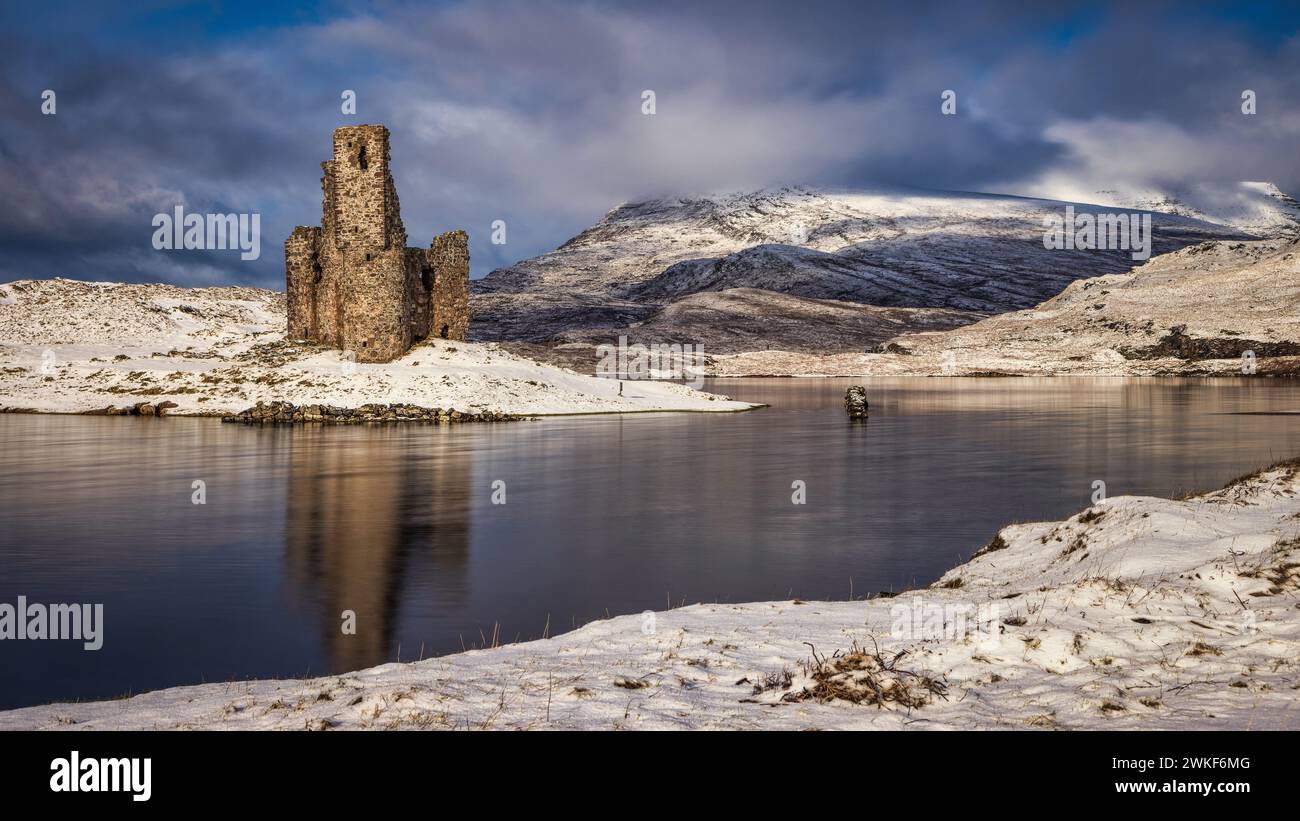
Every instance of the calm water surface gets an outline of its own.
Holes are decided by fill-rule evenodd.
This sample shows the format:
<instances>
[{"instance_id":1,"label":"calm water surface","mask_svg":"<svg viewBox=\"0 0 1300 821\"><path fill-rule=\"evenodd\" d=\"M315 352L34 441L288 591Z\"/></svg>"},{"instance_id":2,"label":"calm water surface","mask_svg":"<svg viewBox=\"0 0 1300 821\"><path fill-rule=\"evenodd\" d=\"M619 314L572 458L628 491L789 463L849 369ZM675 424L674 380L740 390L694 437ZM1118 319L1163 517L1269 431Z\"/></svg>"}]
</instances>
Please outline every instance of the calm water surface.
<instances>
[{"instance_id":1,"label":"calm water surface","mask_svg":"<svg viewBox=\"0 0 1300 821\"><path fill-rule=\"evenodd\" d=\"M846 597L929 582L982 545L1007 521L1062 518L1088 505L1094 479L1106 482L1108 494L1170 494L1217 487L1236 475L1300 452L1299 385L1286 380L900 379L869 381L872 419L848 424L840 403L849 380L714 380L708 389L772 406L752 413L572 417L513 424L453 427L251 428L204 420L0 415L0 602L102 602L106 608L104 649L86 653L78 642L0 642L0 707L112 696L179 684L335 672L480 646L496 632L502 642L554 634L595 618L690 602ZM357 635L342 636L340 613L357 612ZM194 480L206 482L206 505L191 504ZM806 505L791 504L794 481L806 484ZM505 482L506 504L492 504L495 481Z\"/></svg>"}]
</instances>

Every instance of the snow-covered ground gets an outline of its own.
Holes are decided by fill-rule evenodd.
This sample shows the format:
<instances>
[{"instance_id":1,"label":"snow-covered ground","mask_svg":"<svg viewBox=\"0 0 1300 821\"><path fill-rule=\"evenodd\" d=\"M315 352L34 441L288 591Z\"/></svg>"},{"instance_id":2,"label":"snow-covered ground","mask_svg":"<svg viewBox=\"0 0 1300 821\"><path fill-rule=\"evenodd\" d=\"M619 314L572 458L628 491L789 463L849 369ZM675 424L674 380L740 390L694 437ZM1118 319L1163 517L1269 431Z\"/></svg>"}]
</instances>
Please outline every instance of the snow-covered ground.
<instances>
[{"instance_id":1,"label":"snow-covered ground","mask_svg":"<svg viewBox=\"0 0 1300 821\"><path fill-rule=\"evenodd\" d=\"M705 604L594 622L559 637L307 680L255 681L167 689L122 700L41 706L0 713L0 729L442 729L1076 728L1300 728L1300 463L1292 462L1234 482L1216 492L1179 501L1145 497L1112 497L1065 521L1008 525L979 554L926 589L868 601Z\"/></svg>"},{"instance_id":2,"label":"snow-covered ground","mask_svg":"<svg viewBox=\"0 0 1300 821\"><path fill-rule=\"evenodd\" d=\"M261 289L236 287L192 289L171 286L92 283L58 279L0 284L0 407L47 412L84 412L145 402L175 401L174 414L216 414L241 411L261 400L354 407L368 403L404 403L469 411L491 410L519 414L547 414L651 411L735 411L754 407L672 383L601 379L554 367L504 351L497 344L436 341L420 344L394 363L374 364L350 362L341 352L284 340L284 294Z\"/></svg>"}]
</instances>

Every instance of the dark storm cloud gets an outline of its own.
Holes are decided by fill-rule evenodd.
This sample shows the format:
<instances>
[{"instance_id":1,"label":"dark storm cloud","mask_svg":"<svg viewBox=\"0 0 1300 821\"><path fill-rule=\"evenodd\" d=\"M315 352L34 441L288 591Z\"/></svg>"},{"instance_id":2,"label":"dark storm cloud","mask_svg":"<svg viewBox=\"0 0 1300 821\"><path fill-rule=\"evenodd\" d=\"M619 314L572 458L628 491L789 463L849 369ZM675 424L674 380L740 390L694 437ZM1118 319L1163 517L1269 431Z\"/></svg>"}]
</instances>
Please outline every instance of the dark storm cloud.
<instances>
[{"instance_id":1,"label":"dark storm cloud","mask_svg":"<svg viewBox=\"0 0 1300 821\"><path fill-rule=\"evenodd\" d=\"M166 280L187 284L282 283L281 242L294 225L319 221L319 162L328 157L330 128L350 122L385 122L393 131L394 166L410 243L421 244L451 226L470 230L475 273L550 249L626 199L793 183L853 186L880 183L1041 193L1177 181L1269 179L1296 191L1300 170L1294 149L1300 130L1300 42L1273 6L1100 5L1092 3L692 3L581 4L539 2L388 5L264 20L258 11L219 15L208 7L160 5L130 17L55 9L35 18L0 15L0 190L12 207L0 212L0 278L62 275L93 279ZM243 263L237 254L153 251L150 220L178 204L197 212L261 212L262 259ZM1259 93L1259 115L1245 118L1238 108L1245 87ZM342 89L358 92L358 117L345 117L338 109ZM58 115L40 115L40 91L58 92ZM486 242L494 219L507 221L508 245ZM940 92L957 91L958 116L940 114ZM643 89L657 94L657 114L640 114Z\"/></svg>"}]
</instances>

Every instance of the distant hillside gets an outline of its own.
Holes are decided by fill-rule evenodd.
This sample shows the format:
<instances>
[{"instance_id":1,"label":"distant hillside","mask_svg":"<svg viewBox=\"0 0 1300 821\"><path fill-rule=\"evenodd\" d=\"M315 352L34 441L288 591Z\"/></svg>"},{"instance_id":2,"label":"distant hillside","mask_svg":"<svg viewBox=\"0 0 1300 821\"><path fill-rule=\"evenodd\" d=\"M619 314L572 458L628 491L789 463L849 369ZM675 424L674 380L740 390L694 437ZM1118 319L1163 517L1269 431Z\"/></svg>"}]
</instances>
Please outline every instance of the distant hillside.
<instances>
[{"instance_id":1,"label":"distant hillside","mask_svg":"<svg viewBox=\"0 0 1300 821\"><path fill-rule=\"evenodd\" d=\"M715 358L712 373L724 375L808 374L957 376L981 374L1032 375L1242 375L1245 352L1252 352L1256 375L1300 375L1300 238L1261 241L1207 243L1158 257L1129 273L1104 276L1075 282L1059 295L1031 309L1000 314L950 331L904 334L881 345L878 353L817 355L760 351Z\"/></svg>"},{"instance_id":2,"label":"distant hillside","mask_svg":"<svg viewBox=\"0 0 1300 821\"><path fill-rule=\"evenodd\" d=\"M1061 294L1030 310L1003 314L947 333L914 335L895 340L896 355L866 357L866 370L903 368L910 372L952 372L1166 374L1241 373L1242 353L1254 352L1258 373L1300 373L1300 239L1207 243L1156 258L1130 273L1107 276L1074 283Z\"/></svg>"},{"instance_id":3,"label":"distant hillside","mask_svg":"<svg viewBox=\"0 0 1300 821\"><path fill-rule=\"evenodd\" d=\"M808 298L751 288L736 288L691 294L672 302L647 320L626 330L632 337L670 343L699 344L710 354L760 350L778 346L785 350L806 352L863 351L903 332L948 329L972 323L985 315L948 309L879 307L848 302ZM559 333L554 341L560 343L588 342L596 345L610 340L609 329L581 329Z\"/></svg>"}]
</instances>

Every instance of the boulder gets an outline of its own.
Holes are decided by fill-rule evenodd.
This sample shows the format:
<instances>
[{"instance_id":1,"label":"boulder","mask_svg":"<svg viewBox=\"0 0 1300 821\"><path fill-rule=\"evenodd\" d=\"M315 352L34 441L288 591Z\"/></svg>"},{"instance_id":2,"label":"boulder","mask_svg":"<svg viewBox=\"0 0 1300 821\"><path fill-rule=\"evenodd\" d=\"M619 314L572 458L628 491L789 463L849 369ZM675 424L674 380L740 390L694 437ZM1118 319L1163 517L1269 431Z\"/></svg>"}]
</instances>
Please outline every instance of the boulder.
<instances>
[{"instance_id":1,"label":"boulder","mask_svg":"<svg viewBox=\"0 0 1300 821\"><path fill-rule=\"evenodd\" d=\"M857 385L847 388L844 401L846 411L850 419L857 419L868 418L868 404L865 387Z\"/></svg>"}]
</instances>

